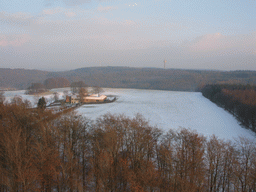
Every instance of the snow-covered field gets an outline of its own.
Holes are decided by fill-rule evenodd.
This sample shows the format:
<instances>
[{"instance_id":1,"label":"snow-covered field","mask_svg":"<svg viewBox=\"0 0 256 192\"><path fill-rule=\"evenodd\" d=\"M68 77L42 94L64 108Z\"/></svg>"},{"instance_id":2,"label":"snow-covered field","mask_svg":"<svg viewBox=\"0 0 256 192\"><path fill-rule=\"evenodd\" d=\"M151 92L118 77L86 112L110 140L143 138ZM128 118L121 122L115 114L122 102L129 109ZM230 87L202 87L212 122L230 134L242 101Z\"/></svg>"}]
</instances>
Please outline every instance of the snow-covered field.
<instances>
[{"instance_id":1,"label":"snow-covered field","mask_svg":"<svg viewBox=\"0 0 256 192\"><path fill-rule=\"evenodd\" d=\"M170 129L179 129L180 127L189 128L196 131L201 134L207 136L215 135L222 139L231 139L243 136L251 139L255 139L255 134L249 130L242 128L234 117L230 114L210 101L203 97L201 93L187 92L160 91L156 90L117 89L107 89L106 87L104 94L108 95L109 94L116 95L118 99L113 103L84 105L77 109L77 113L85 117L93 120L107 113L116 114L124 114L131 117L135 116L138 113L142 114L153 126L155 125L162 130L167 131ZM20 91L13 91L11 92L6 92L6 96L10 98L10 97L18 94L32 102L39 101L32 96L24 95L24 92ZM62 96L65 89L57 89L52 91L58 91ZM52 96L46 96L47 100L51 100Z\"/></svg>"},{"instance_id":2,"label":"snow-covered field","mask_svg":"<svg viewBox=\"0 0 256 192\"><path fill-rule=\"evenodd\" d=\"M27 100L30 101L33 107L36 107L39 99L42 96L34 95L27 95L25 94L25 90L19 90L17 91L6 91L4 95L6 97L6 101L9 102L10 102L13 97L17 96L21 96L23 100ZM71 89L69 88L61 88L57 89L52 89L51 92L58 92L59 94L59 99L65 99L63 98L64 96L63 91L67 90L68 91ZM49 94L51 95L44 95L45 99L46 99L47 103L48 104L54 101L54 97L53 94Z\"/></svg>"}]
</instances>

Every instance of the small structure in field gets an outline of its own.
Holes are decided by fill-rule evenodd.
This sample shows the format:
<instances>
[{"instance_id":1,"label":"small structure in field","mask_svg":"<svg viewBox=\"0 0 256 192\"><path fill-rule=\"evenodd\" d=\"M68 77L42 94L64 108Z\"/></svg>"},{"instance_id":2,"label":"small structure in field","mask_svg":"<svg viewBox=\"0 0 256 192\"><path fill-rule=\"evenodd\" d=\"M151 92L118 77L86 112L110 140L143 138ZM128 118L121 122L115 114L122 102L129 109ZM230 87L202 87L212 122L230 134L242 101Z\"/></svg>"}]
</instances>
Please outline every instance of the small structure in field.
<instances>
[{"instance_id":1,"label":"small structure in field","mask_svg":"<svg viewBox=\"0 0 256 192\"><path fill-rule=\"evenodd\" d=\"M66 103L76 104L81 102L80 101L79 97L75 96L77 95L74 95L70 96L66 96Z\"/></svg>"},{"instance_id":2,"label":"small structure in field","mask_svg":"<svg viewBox=\"0 0 256 192\"><path fill-rule=\"evenodd\" d=\"M103 95L96 94L92 94L92 95L87 96L83 98L83 103L103 103L107 98L107 96Z\"/></svg>"},{"instance_id":3,"label":"small structure in field","mask_svg":"<svg viewBox=\"0 0 256 192\"><path fill-rule=\"evenodd\" d=\"M82 100L79 96L75 95L70 96L66 96L66 103L76 104L81 103L104 103L106 101L107 97L108 96L96 94L91 94L93 95L89 95L83 96Z\"/></svg>"},{"instance_id":4,"label":"small structure in field","mask_svg":"<svg viewBox=\"0 0 256 192\"><path fill-rule=\"evenodd\" d=\"M67 95L66 94L66 98L65 102L67 103L71 103L71 96Z\"/></svg>"},{"instance_id":5,"label":"small structure in field","mask_svg":"<svg viewBox=\"0 0 256 192\"><path fill-rule=\"evenodd\" d=\"M72 96L71 97L71 104L76 104L80 102L80 98L75 95L74 95Z\"/></svg>"}]
</instances>

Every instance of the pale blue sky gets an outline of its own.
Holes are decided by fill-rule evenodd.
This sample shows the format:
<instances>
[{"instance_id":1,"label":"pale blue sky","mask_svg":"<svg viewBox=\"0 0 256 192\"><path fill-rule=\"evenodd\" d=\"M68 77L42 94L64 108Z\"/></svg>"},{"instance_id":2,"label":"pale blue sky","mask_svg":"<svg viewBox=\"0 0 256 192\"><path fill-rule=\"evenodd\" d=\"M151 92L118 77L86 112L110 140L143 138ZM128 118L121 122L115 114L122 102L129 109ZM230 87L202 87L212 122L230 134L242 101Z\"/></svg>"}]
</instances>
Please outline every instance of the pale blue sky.
<instances>
[{"instance_id":1,"label":"pale blue sky","mask_svg":"<svg viewBox=\"0 0 256 192\"><path fill-rule=\"evenodd\" d=\"M212 1L200 0L179 1L173 0L95 0L0 0L0 68L7 68L52 69L63 70L83 67L100 66L159 67L163 67L163 60L167 59L167 68L202 69L239 70L256 70L256 0L216 0Z\"/></svg>"}]
</instances>

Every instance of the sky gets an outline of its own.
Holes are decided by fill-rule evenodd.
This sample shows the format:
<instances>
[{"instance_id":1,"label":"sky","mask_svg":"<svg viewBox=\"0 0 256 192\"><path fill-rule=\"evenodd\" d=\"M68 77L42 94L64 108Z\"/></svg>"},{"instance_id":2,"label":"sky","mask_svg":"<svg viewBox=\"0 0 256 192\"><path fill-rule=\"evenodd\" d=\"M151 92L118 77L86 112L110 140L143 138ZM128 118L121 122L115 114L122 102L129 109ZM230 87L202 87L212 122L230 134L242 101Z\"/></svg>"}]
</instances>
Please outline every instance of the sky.
<instances>
[{"instance_id":1,"label":"sky","mask_svg":"<svg viewBox=\"0 0 256 192\"><path fill-rule=\"evenodd\" d=\"M186 69L235 70L256 70L256 0L144 0L13 0L0 0L0 68L17 68L51 70L60 71L86 67L112 66L145 67L163 68L166 59L166 68Z\"/></svg>"}]
</instances>

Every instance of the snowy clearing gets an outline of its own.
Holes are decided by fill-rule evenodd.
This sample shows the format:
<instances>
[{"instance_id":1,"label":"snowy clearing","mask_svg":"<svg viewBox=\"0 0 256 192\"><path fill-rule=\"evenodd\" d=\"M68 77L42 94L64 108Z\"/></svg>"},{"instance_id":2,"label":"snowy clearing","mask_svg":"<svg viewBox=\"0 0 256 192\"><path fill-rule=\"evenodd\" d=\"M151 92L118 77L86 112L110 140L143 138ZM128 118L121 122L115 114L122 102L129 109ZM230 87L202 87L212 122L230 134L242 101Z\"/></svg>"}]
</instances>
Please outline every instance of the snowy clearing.
<instances>
[{"instance_id":1,"label":"snowy clearing","mask_svg":"<svg viewBox=\"0 0 256 192\"><path fill-rule=\"evenodd\" d=\"M172 129L179 129L180 127L189 128L196 131L201 134L208 137L214 134L221 139L228 139L232 140L241 136L251 139L255 139L255 135L252 131L242 128L233 116L207 99L203 97L201 93L151 90L121 89L112 89L104 88L105 92L102 94L109 95L116 95L118 99L113 103L84 105L76 110L77 113L85 117L93 120L107 113L116 114L123 114L127 116L132 117L139 113L145 117L149 121L150 125L155 126L165 131ZM6 91L5 95L9 101L14 95L19 95L26 99L30 100L35 106L39 97L24 94L25 91ZM62 89L54 89L53 92L57 91L62 98L64 90L69 90L67 87ZM44 96L49 101L53 100L53 95Z\"/></svg>"},{"instance_id":2,"label":"snowy clearing","mask_svg":"<svg viewBox=\"0 0 256 192\"><path fill-rule=\"evenodd\" d=\"M95 105L85 105L75 110L80 114L91 119L95 119L98 117L107 113L116 114L124 114L131 117L135 116L138 113L142 114L153 126L155 125L162 130L167 131L170 129L179 129L180 127L189 128L197 131L197 132L206 136L210 136L214 134L222 139L231 139L243 136L251 139L255 139L255 135L252 131L242 128L233 116L207 99L203 97L201 93L189 92L178 92L170 91L148 90L121 89L104 89L106 95L111 94L116 95L118 98L116 102L107 104Z\"/></svg>"}]
</instances>

